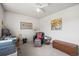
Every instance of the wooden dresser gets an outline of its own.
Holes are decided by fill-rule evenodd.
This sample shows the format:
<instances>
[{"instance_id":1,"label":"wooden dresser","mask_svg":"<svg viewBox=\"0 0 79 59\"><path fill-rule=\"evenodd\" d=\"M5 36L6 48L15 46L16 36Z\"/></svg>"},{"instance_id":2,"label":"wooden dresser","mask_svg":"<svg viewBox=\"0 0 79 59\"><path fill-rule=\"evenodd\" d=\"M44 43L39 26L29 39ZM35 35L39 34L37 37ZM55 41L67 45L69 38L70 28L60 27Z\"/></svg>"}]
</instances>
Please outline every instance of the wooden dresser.
<instances>
[{"instance_id":1,"label":"wooden dresser","mask_svg":"<svg viewBox=\"0 0 79 59\"><path fill-rule=\"evenodd\" d=\"M78 45L66 42L65 42L58 40L53 40L52 44L53 48L55 48L68 54L72 56L77 56L78 54Z\"/></svg>"}]
</instances>

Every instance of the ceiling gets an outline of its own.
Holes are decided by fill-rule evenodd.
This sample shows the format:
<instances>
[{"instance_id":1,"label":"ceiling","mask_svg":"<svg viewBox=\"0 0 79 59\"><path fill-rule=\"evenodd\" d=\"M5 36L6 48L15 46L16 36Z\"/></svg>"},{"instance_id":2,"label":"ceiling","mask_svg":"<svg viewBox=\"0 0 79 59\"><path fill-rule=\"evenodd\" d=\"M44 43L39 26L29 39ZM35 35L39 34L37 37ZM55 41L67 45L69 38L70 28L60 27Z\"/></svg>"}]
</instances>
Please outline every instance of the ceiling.
<instances>
[{"instance_id":1,"label":"ceiling","mask_svg":"<svg viewBox=\"0 0 79 59\"><path fill-rule=\"evenodd\" d=\"M76 5L77 3L48 3L48 5L47 6L45 6L42 8L43 10L42 12L38 12L36 10L37 9L37 6L36 3L3 3L3 6L6 11L15 12L15 13L23 14L23 15L30 16L30 17L38 18L39 19L39 18L42 18L48 15L58 12L57 12L67 8ZM43 4L44 4L44 3ZM44 12L43 12L44 11Z\"/></svg>"}]
</instances>

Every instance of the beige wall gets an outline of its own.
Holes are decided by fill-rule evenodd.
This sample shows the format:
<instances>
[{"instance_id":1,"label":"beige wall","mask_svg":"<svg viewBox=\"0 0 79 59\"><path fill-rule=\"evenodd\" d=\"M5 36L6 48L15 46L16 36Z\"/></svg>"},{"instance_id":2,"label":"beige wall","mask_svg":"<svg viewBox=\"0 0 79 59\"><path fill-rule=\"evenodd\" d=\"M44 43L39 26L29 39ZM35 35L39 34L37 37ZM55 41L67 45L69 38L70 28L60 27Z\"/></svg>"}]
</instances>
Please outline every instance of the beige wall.
<instances>
[{"instance_id":1,"label":"beige wall","mask_svg":"<svg viewBox=\"0 0 79 59\"><path fill-rule=\"evenodd\" d=\"M4 17L4 12L2 7L0 3L0 37L1 35L2 24L2 21Z\"/></svg>"},{"instance_id":2,"label":"beige wall","mask_svg":"<svg viewBox=\"0 0 79 59\"><path fill-rule=\"evenodd\" d=\"M23 15L11 12L5 12L5 19L4 23L7 28L9 28L12 34L18 36L16 35L22 34L22 37L25 37L29 39L27 40L33 40L33 37L34 33L35 33L33 29L29 29L23 30L20 29L20 24L21 20L23 22L29 22L33 24L33 28L38 27L39 27L39 20L34 18Z\"/></svg>"},{"instance_id":3,"label":"beige wall","mask_svg":"<svg viewBox=\"0 0 79 59\"><path fill-rule=\"evenodd\" d=\"M40 30L44 32L45 32L45 34L52 37L52 40L57 39L69 42L74 43L79 45L79 4L75 6L73 6L71 7L63 10L54 14L47 16L41 19L40 20ZM63 19L62 30L57 30L59 31L55 30L51 30L51 23L50 25L51 20L52 20L56 18L62 18Z\"/></svg>"}]
</instances>

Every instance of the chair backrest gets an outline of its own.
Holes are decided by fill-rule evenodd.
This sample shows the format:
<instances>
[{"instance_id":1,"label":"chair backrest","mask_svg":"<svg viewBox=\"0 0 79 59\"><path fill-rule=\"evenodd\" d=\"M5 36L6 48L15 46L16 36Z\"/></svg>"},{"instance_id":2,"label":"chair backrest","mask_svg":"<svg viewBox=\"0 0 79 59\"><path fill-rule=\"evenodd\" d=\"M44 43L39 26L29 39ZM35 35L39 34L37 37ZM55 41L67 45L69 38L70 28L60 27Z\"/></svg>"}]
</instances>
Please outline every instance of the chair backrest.
<instances>
[{"instance_id":1,"label":"chair backrest","mask_svg":"<svg viewBox=\"0 0 79 59\"><path fill-rule=\"evenodd\" d=\"M42 39L43 37L43 33L42 32L38 32L37 35L37 39Z\"/></svg>"}]
</instances>

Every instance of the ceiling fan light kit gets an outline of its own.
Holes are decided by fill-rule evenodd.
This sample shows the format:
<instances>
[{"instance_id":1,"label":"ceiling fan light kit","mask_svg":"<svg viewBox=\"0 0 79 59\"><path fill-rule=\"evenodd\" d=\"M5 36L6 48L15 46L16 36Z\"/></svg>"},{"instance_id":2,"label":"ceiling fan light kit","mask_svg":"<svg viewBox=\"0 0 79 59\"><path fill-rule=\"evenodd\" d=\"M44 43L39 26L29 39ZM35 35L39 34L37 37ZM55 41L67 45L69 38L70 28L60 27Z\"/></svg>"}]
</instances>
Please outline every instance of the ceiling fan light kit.
<instances>
[{"instance_id":1,"label":"ceiling fan light kit","mask_svg":"<svg viewBox=\"0 0 79 59\"><path fill-rule=\"evenodd\" d=\"M36 10L38 13L42 11L40 8L36 8Z\"/></svg>"}]
</instances>

